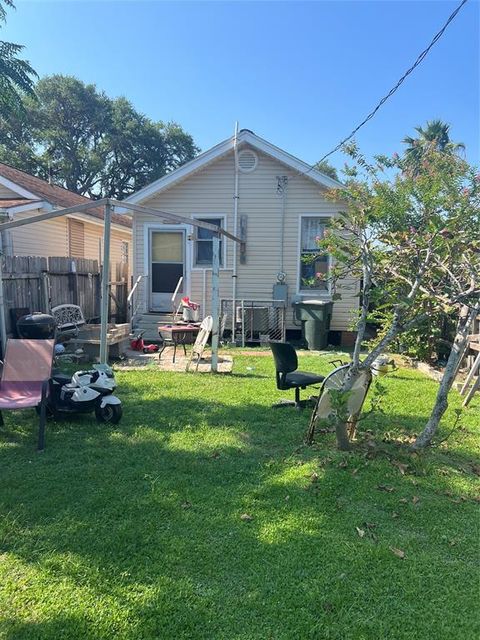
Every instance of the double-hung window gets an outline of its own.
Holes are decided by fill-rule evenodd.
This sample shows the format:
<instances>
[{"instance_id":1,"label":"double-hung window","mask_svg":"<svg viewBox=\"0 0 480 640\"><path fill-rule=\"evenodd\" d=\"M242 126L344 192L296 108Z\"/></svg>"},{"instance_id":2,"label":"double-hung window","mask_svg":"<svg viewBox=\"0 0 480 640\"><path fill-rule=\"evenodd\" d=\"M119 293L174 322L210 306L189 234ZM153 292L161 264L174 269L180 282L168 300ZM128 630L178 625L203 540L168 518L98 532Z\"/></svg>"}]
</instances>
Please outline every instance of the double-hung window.
<instances>
[{"instance_id":1,"label":"double-hung window","mask_svg":"<svg viewBox=\"0 0 480 640\"><path fill-rule=\"evenodd\" d=\"M213 232L204 228L196 227L195 230L194 257L194 266L202 268L211 268L213 260ZM223 218L207 217L209 218L196 218L198 221L208 223L222 228L223 224ZM220 250L220 266L223 266L223 236L220 236L219 248Z\"/></svg>"},{"instance_id":2,"label":"double-hung window","mask_svg":"<svg viewBox=\"0 0 480 640\"><path fill-rule=\"evenodd\" d=\"M300 282L299 291L328 291L329 288L327 280L329 271L329 257L327 254L319 255L318 241L324 238L325 232L328 225L328 218L304 216L300 219L301 228L300 233L300 251L299 262Z\"/></svg>"}]
</instances>

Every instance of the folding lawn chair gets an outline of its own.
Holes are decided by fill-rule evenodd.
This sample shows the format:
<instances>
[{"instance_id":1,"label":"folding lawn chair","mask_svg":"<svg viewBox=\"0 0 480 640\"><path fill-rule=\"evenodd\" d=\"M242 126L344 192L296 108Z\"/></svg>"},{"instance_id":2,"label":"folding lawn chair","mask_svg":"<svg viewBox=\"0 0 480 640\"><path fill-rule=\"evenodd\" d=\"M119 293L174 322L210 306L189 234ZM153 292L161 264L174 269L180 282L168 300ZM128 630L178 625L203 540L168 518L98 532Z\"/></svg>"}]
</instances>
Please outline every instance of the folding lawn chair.
<instances>
[{"instance_id":1,"label":"folding lawn chair","mask_svg":"<svg viewBox=\"0 0 480 640\"><path fill-rule=\"evenodd\" d=\"M40 413L39 424L38 450L43 450L45 445L46 404L54 354L54 340L14 339L9 339L7 344L0 385L0 425L4 425L1 410L11 410L29 408L38 408Z\"/></svg>"},{"instance_id":2,"label":"folding lawn chair","mask_svg":"<svg viewBox=\"0 0 480 640\"><path fill-rule=\"evenodd\" d=\"M195 371L198 371L198 367L204 351L207 342L212 330L213 322L212 316L206 316L201 323L199 332L197 336L191 352L189 360L186 366L186 370L188 373L194 357L196 356Z\"/></svg>"},{"instance_id":3,"label":"folding lawn chair","mask_svg":"<svg viewBox=\"0 0 480 640\"><path fill-rule=\"evenodd\" d=\"M306 437L306 443L310 444L313 442L316 426L319 420L327 420L333 415L332 399L330 390L340 390L350 365L346 364L337 368L328 375L323 382L320 393L313 411ZM347 401L348 417L348 429L350 439L354 436L356 425L372 380L372 371L370 369L361 371L350 392Z\"/></svg>"}]
</instances>

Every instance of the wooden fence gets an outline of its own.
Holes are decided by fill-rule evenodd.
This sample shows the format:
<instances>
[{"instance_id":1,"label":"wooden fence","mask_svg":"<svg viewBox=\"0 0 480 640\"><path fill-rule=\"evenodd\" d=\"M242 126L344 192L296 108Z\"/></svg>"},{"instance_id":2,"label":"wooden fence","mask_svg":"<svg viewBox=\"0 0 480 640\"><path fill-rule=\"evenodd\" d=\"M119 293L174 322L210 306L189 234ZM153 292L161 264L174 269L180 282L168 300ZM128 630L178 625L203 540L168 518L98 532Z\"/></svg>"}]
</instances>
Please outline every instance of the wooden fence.
<instances>
[{"instance_id":1,"label":"wooden fence","mask_svg":"<svg viewBox=\"0 0 480 640\"><path fill-rule=\"evenodd\" d=\"M6 324L8 334L14 334L16 320L19 316L29 312L40 311L48 312L54 306L68 303L80 306L87 322L99 321L100 311L101 275L98 260L60 257L40 257L4 256L3 261L3 278ZM128 273L125 269L126 265L115 265L115 280L111 283L110 320L116 322L125 322L127 317Z\"/></svg>"}]
</instances>

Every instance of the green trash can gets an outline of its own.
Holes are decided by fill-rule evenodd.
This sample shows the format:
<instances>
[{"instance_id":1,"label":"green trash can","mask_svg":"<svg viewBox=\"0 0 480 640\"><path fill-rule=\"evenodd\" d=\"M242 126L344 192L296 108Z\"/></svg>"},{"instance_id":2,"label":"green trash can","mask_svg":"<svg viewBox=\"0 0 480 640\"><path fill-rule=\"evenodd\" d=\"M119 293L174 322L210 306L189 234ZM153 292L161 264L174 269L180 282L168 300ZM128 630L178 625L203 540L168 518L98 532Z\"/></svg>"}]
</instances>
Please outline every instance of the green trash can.
<instances>
[{"instance_id":1,"label":"green trash can","mask_svg":"<svg viewBox=\"0 0 480 640\"><path fill-rule=\"evenodd\" d=\"M304 300L294 303L295 316L297 321L301 321L302 329L302 337L306 342L309 350L321 350L326 348L328 344L328 334L330 327L333 303L321 300L312 299L314 300Z\"/></svg>"}]
</instances>

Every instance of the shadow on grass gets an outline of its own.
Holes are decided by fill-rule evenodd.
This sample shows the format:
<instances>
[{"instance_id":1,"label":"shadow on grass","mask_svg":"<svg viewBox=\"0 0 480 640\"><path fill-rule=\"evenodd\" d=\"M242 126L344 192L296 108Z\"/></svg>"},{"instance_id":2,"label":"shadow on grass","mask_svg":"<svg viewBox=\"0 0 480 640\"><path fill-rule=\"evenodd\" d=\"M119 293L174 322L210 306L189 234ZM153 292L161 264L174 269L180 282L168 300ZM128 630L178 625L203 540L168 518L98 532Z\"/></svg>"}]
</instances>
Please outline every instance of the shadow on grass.
<instances>
[{"instance_id":1,"label":"shadow on grass","mask_svg":"<svg viewBox=\"0 0 480 640\"><path fill-rule=\"evenodd\" d=\"M353 525L357 504L362 504L363 518L384 519L387 533L391 515L400 494L402 477L393 477L399 492L384 496L385 508L371 500L386 475L385 461L364 457L362 451L343 455L332 450L333 437L318 438L315 449L301 446L310 413L286 409L276 411L256 401L232 404L180 395L135 401L134 390L125 394L125 419L115 428L101 427L89 416L50 425L45 454L34 454L33 416L25 412L18 421L6 416L6 437L10 445L0 449L0 465L3 475L2 509L9 522L1 536L2 549L38 571L38 567L54 583L78 590L101 608L111 599L124 610L116 629L114 618L110 628L95 625L79 601L80 614L29 623L14 621L5 625L6 638L73 638L128 637L197 638L232 637L241 630L245 638L298 637L319 625L352 624L348 611L358 616L363 605L354 606L356 589L367 579L373 552L368 548L357 557L358 538ZM363 422L360 430L371 429L377 438L393 428L400 434L418 432L424 419L390 414L388 426L377 419ZM436 481L436 490L459 491L446 476ZM381 597L385 582L371 585L370 598ZM338 576L346 572L356 578L339 586ZM402 569L384 557L392 577ZM339 622L343 601L350 603L345 619ZM292 607L303 614L286 619ZM312 468L318 469L318 481L311 482ZM240 519L243 513L253 514L252 522ZM435 500L434 490L426 486L423 490ZM350 473L365 462L365 472ZM418 528L425 526L420 511ZM29 600L42 599L38 593Z\"/></svg>"}]
</instances>

